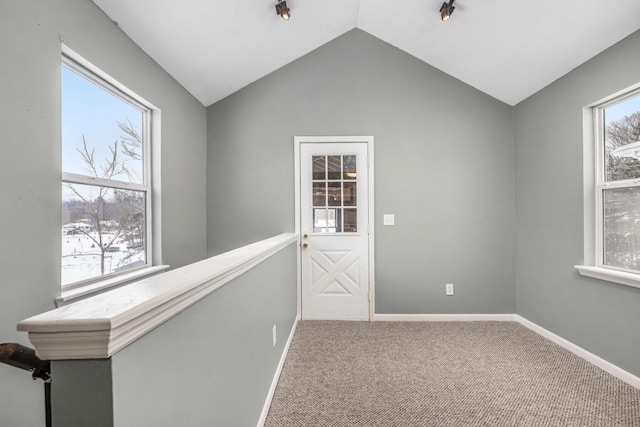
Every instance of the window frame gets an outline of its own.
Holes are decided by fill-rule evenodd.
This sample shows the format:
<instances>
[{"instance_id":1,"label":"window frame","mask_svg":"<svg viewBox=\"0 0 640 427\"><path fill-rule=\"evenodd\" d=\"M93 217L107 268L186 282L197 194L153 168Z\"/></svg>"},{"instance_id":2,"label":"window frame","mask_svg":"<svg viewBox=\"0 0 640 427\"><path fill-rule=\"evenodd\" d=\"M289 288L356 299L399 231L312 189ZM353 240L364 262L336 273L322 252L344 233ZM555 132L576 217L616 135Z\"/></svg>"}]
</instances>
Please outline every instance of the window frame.
<instances>
[{"instance_id":1,"label":"window frame","mask_svg":"<svg viewBox=\"0 0 640 427\"><path fill-rule=\"evenodd\" d=\"M640 178L636 178L614 181L607 181L605 177L606 172L605 167L605 150L606 138L605 109L624 102L630 99L640 96L640 89L635 89L600 104L594 108L594 131L596 150L596 178L595 187L596 193L595 197L596 203L596 265L599 267L628 272L640 276L640 270L632 270L617 266L605 264L605 234L604 213L605 207L604 196L605 190L633 188L640 188Z\"/></svg>"},{"instance_id":2,"label":"window frame","mask_svg":"<svg viewBox=\"0 0 640 427\"><path fill-rule=\"evenodd\" d=\"M153 122L159 114L158 109L68 48L62 48L61 66L66 68L120 100L138 110L142 113L141 129L142 139L142 183L138 183L107 179L74 173L61 171L61 184L76 184L144 192L145 201L144 235L145 249L145 264L121 271L106 274L65 284L63 284L61 275L61 296L56 299L56 305L60 306L68 301L83 297L165 270L169 267L160 265L154 267L154 220L153 216L154 206L153 165L155 158L152 148L154 137L151 132L156 126Z\"/></svg>"},{"instance_id":3,"label":"window frame","mask_svg":"<svg viewBox=\"0 0 640 427\"><path fill-rule=\"evenodd\" d=\"M640 95L640 83L618 92L585 108L584 149L585 183L585 250L584 265L575 265L581 275L623 285L640 288L640 270L633 270L611 265L605 264L604 193L607 190L623 188L640 188L640 178L606 182L605 176L605 146L606 140L605 109ZM588 119L592 121L591 125L587 125Z\"/></svg>"}]
</instances>

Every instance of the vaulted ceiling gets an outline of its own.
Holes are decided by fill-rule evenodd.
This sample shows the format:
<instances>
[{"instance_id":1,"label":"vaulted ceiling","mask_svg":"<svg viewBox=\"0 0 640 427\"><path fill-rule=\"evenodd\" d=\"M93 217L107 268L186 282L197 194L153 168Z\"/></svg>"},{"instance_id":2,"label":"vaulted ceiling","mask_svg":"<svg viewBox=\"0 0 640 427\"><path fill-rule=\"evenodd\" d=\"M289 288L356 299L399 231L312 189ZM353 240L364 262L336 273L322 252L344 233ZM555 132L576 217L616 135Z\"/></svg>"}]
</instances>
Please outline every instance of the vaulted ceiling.
<instances>
[{"instance_id":1,"label":"vaulted ceiling","mask_svg":"<svg viewBox=\"0 0 640 427\"><path fill-rule=\"evenodd\" d=\"M205 106L210 105L354 28L358 28L410 54L456 78L510 105L516 104L640 28L640 0L459 0L455 2L456 9L447 23L441 22L439 10L443 0L286 0L291 12L291 21L286 21L275 14L276 0L92 0L132 39Z\"/></svg>"}]
</instances>

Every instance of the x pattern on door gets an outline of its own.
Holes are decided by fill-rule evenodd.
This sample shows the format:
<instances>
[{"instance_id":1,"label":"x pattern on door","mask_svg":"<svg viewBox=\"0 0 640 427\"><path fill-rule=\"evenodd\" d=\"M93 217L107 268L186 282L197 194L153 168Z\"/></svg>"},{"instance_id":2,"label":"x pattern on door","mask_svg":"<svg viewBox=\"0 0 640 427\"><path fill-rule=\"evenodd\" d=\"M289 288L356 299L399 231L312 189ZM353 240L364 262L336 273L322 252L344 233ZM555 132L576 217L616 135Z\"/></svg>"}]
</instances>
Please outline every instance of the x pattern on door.
<instances>
[{"instance_id":1,"label":"x pattern on door","mask_svg":"<svg viewBox=\"0 0 640 427\"><path fill-rule=\"evenodd\" d=\"M359 264L360 258L355 251L341 250L325 250L317 252L317 256L312 257L312 290L315 295L320 296L324 295L331 296L338 296L342 295L347 296L358 294L360 290Z\"/></svg>"}]
</instances>

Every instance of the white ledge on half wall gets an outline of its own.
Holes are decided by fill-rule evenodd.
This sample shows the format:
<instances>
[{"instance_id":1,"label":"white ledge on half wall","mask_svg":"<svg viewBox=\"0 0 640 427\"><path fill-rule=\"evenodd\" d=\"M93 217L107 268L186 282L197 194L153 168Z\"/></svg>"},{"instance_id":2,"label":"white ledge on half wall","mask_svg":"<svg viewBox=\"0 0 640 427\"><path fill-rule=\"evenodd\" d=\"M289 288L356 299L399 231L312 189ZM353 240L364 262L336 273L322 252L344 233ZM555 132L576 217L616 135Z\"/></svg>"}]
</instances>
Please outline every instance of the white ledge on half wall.
<instances>
[{"instance_id":1,"label":"white ledge on half wall","mask_svg":"<svg viewBox=\"0 0 640 427\"><path fill-rule=\"evenodd\" d=\"M298 240L297 233L284 233L277 236L258 242L158 275L86 299L21 321L18 325L18 330L28 332L31 343L35 346L37 355L44 360L84 359L107 358L128 345L149 331L274 254Z\"/></svg>"},{"instance_id":2,"label":"white ledge on half wall","mask_svg":"<svg viewBox=\"0 0 640 427\"><path fill-rule=\"evenodd\" d=\"M576 265L575 267L581 275L602 280L633 287L640 288L640 276L639 274L622 271L606 268L591 266Z\"/></svg>"}]
</instances>

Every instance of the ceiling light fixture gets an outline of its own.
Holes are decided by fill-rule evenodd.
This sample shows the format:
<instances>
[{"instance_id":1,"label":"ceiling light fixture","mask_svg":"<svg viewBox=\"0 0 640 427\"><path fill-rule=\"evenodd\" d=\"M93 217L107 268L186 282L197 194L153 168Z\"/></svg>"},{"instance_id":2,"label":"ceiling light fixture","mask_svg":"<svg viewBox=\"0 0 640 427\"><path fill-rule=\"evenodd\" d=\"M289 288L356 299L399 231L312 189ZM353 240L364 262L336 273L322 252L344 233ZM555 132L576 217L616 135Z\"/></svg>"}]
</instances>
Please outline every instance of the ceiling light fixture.
<instances>
[{"instance_id":1,"label":"ceiling light fixture","mask_svg":"<svg viewBox=\"0 0 640 427\"><path fill-rule=\"evenodd\" d=\"M287 6L286 1L279 1L275 6L277 14L281 16L284 19L288 21L291 17L290 10Z\"/></svg>"},{"instance_id":2,"label":"ceiling light fixture","mask_svg":"<svg viewBox=\"0 0 640 427\"><path fill-rule=\"evenodd\" d=\"M455 0L450 0L449 3L445 2L442 5L440 9L441 17L442 21L444 22L448 21L455 8L453 4Z\"/></svg>"}]
</instances>

